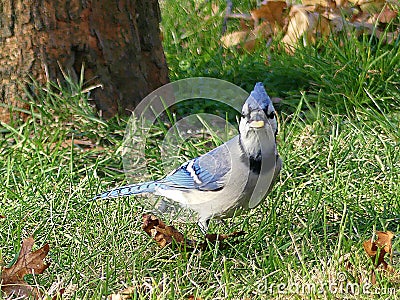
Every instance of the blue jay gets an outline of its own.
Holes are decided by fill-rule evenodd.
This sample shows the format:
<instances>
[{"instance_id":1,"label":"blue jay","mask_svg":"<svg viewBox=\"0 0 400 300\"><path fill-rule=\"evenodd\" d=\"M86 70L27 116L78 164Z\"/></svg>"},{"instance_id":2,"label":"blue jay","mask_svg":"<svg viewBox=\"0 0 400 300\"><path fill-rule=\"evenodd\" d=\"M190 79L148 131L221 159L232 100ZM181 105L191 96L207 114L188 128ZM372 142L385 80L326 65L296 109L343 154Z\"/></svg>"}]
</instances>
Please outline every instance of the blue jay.
<instances>
[{"instance_id":1,"label":"blue jay","mask_svg":"<svg viewBox=\"0 0 400 300\"><path fill-rule=\"evenodd\" d=\"M282 163L276 148L277 123L275 111L272 103L264 88L262 83L257 83L243 106L239 127L239 134L222 145L203 155L190 160L171 172L166 177L154 181L123 186L99 194L95 199L103 199L147 193L152 193L169 199L173 202L196 213L198 222L202 231L207 232L209 220L213 218L219 219L231 217L236 214L255 207L266 195L270 191L275 180L280 171Z\"/></svg>"}]
</instances>

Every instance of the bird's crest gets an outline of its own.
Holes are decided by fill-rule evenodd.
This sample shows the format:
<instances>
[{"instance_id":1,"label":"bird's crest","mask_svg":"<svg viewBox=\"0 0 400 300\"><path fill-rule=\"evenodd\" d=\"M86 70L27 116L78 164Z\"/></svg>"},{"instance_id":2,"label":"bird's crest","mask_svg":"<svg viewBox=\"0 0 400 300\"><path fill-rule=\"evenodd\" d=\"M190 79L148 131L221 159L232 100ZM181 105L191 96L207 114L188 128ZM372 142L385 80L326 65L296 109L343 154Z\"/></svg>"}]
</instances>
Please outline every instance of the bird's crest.
<instances>
[{"instance_id":1,"label":"bird's crest","mask_svg":"<svg viewBox=\"0 0 400 300\"><path fill-rule=\"evenodd\" d=\"M253 91L251 92L249 97L247 98L246 103L251 110L256 109L264 109L269 105L271 101L268 95L265 90L264 86L261 82L257 82L255 86Z\"/></svg>"}]
</instances>

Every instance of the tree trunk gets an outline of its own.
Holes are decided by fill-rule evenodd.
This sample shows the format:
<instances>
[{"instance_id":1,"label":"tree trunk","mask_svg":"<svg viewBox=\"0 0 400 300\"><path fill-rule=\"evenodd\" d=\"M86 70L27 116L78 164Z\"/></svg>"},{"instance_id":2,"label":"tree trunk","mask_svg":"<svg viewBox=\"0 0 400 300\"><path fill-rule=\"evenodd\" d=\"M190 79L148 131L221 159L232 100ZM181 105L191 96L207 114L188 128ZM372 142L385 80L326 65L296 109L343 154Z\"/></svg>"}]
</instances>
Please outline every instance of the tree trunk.
<instances>
[{"instance_id":1,"label":"tree trunk","mask_svg":"<svg viewBox=\"0 0 400 300\"><path fill-rule=\"evenodd\" d=\"M83 63L85 68L85 80L95 84L102 84L103 88L93 89L91 96L102 115L107 119L117 113L128 113L151 91L168 82L167 68L161 43L159 30L160 12L157 0L122 0L118 1L106 0L42 0L38 1L24 0L0 0L0 102L22 107L18 99L24 98L23 82L30 76L42 83L63 79L61 69L71 76L78 78ZM0 107L0 117L3 121L9 110Z\"/></svg>"}]
</instances>

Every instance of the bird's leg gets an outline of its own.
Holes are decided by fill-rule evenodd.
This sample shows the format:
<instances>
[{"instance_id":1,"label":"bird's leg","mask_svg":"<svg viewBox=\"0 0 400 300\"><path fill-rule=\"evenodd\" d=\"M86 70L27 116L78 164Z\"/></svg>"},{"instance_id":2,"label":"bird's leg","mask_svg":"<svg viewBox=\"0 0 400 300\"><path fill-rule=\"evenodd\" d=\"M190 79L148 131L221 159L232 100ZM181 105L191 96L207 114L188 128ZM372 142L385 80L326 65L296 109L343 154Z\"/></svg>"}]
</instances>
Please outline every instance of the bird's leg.
<instances>
[{"instance_id":1,"label":"bird's leg","mask_svg":"<svg viewBox=\"0 0 400 300\"><path fill-rule=\"evenodd\" d=\"M205 235L207 234L209 224L210 220L211 219L201 219L198 221L198 225L202 233Z\"/></svg>"}]
</instances>

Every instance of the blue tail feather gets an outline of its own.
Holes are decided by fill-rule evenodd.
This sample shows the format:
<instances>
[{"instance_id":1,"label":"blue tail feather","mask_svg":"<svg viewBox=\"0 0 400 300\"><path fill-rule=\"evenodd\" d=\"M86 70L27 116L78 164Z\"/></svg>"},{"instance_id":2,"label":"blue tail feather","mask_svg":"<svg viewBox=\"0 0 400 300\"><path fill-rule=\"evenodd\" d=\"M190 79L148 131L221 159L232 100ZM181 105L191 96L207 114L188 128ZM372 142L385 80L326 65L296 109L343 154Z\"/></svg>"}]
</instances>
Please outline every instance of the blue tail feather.
<instances>
[{"instance_id":1,"label":"blue tail feather","mask_svg":"<svg viewBox=\"0 0 400 300\"><path fill-rule=\"evenodd\" d=\"M102 193L94 197L93 200L112 198L114 198L133 195L145 193L151 193L155 192L155 188L160 184L154 181L150 181L152 182L148 182L137 184L128 185L116 188Z\"/></svg>"}]
</instances>

